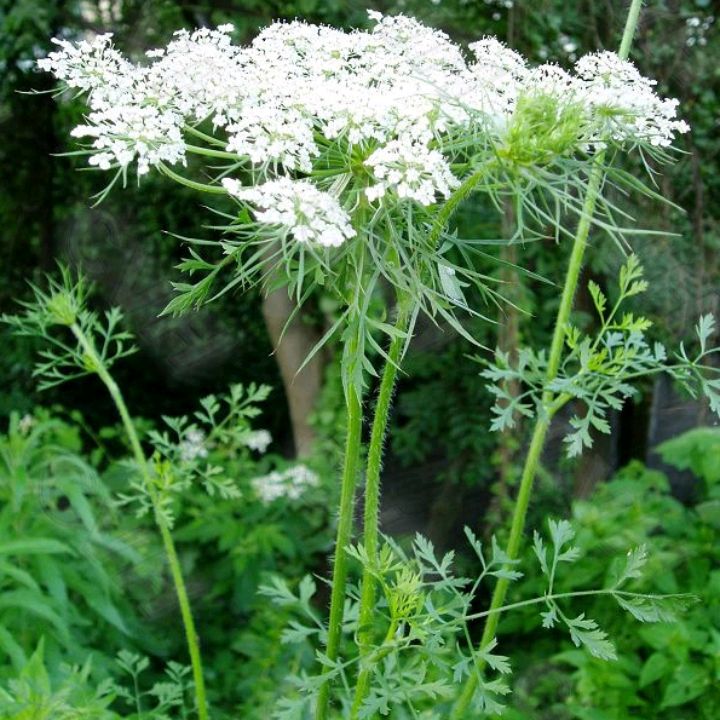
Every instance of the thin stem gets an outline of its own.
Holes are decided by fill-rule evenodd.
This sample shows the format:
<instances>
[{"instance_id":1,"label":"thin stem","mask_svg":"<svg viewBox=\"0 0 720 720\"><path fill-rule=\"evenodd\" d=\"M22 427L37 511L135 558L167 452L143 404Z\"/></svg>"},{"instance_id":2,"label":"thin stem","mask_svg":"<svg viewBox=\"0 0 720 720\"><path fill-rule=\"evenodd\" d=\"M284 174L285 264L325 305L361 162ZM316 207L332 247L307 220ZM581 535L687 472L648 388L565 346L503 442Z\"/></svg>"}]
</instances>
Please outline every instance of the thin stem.
<instances>
[{"instance_id":1,"label":"thin stem","mask_svg":"<svg viewBox=\"0 0 720 720\"><path fill-rule=\"evenodd\" d=\"M462 201L470 195L478 184L484 178L491 166L491 163L487 163L466 178L447 200L437 214L433 221L429 236L429 246L434 247L450 218L456 210Z\"/></svg>"},{"instance_id":2,"label":"thin stem","mask_svg":"<svg viewBox=\"0 0 720 720\"><path fill-rule=\"evenodd\" d=\"M599 152L594 160L571 252L564 286L554 328L546 374L546 387L556 379L562 358L566 331L580 274L590 228L604 174L605 152ZM553 414L552 410L557 408L556 399L552 391L545 389L522 473L518 495L515 505L506 553L511 561L517 559L522 540L527 512L547 433ZM488 616L480 642L480 647L486 647L495 637L500 616L497 611L504 603L510 581L500 577L494 589ZM472 674L468 678L450 716L451 720L460 720L467 717L467 712L478 685L478 674ZM642 0L633 0L628 14L619 55L626 59L637 24ZM477 657L476 665L479 671L483 669L484 661Z\"/></svg>"},{"instance_id":3,"label":"thin stem","mask_svg":"<svg viewBox=\"0 0 720 720\"><path fill-rule=\"evenodd\" d=\"M533 598L509 604L493 609L469 615L464 616L462 620L467 621L486 618L494 614L498 614L517 609L550 601L582 597L600 596L609 595L614 597L633 598L638 598L650 600L666 600L670 598L687 598L693 596L686 594L679 593L668 595L662 595L646 594L619 590L612 588L602 588L604 589L556 593L549 593L540 597Z\"/></svg>"},{"instance_id":4,"label":"thin stem","mask_svg":"<svg viewBox=\"0 0 720 720\"><path fill-rule=\"evenodd\" d=\"M209 143L218 147L226 148L227 143L211 135L205 133L190 125L185 125L184 130L190 134Z\"/></svg>"},{"instance_id":5,"label":"thin stem","mask_svg":"<svg viewBox=\"0 0 720 720\"><path fill-rule=\"evenodd\" d=\"M146 489L153 505L155 520L161 534L181 612L192 669L198 715L199 720L209 719L201 655L198 638L187 592L179 560L171 533L160 513L157 496L153 488L152 474L133 422L119 387L99 356L94 345L78 325L72 324L71 330L89 358L99 377L107 389L119 414L136 462L142 475Z\"/></svg>"},{"instance_id":6,"label":"thin stem","mask_svg":"<svg viewBox=\"0 0 720 720\"><path fill-rule=\"evenodd\" d=\"M368 463L366 477L364 522L364 547L371 565L375 563L377 556L379 528L380 477L384 442L394 387L401 358L406 342L405 334L409 325L411 308L406 305L408 299L404 297L399 300L398 315L395 327L400 333L391 340L383 372L374 416L368 453ZM376 580L369 566L363 570L358 628L360 666L351 713L352 720L356 718L369 689L371 677L371 668L376 660L370 653L372 642L372 625L376 591ZM436 246L446 225L462 201L467 198L488 172L490 164L486 164L466 178L450 197L437 214L430 229L428 240L431 247Z\"/></svg>"},{"instance_id":7,"label":"thin stem","mask_svg":"<svg viewBox=\"0 0 720 720\"><path fill-rule=\"evenodd\" d=\"M184 177L175 172L163 163L158 163L158 169L166 176L182 185L201 192L223 195L227 195L227 191L221 186L197 182Z\"/></svg>"},{"instance_id":8,"label":"thin stem","mask_svg":"<svg viewBox=\"0 0 720 720\"><path fill-rule=\"evenodd\" d=\"M623 34L618 54L620 58L626 60L629 56L629 54L637 27L642 6L642 0L633 0L629 9Z\"/></svg>"},{"instance_id":9,"label":"thin stem","mask_svg":"<svg viewBox=\"0 0 720 720\"><path fill-rule=\"evenodd\" d=\"M347 573L347 557L346 548L350 541L353 521L353 503L359 463L362 423L362 405L359 390L354 383L348 383L346 394L347 416L347 430L339 515L335 547L335 557L333 570L327 644L325 654L333 663L337 658L341 635ZM319 687L315 716L316 720L323 720L327 717L330 693L330 681L327 677ZM324 674L330 672L326 667Z\"/></svg>"},{"instance_id":10,"label":"thin stem","mask_svg":"<svg viewBox=\"0 0 720 720\"><path fill-rule=\"evenodd\" d=\"M361 663L350 718L355 719L369 688L371 675L370 665L361 661L368 658L372 644L373 615L375 610L376 580L371 568L377 564L379 529L380 478L384 443L394 388L406 340L405 335L409 326L410 314L406 302L400 301L395 328L398 332L391 340L380 384L368 449L364 504L364 526L363 542L369 565L364 568L362 577L358 627L359 652Z\"/></svg>"},{"instance_id":11,"label":"thin stem","mask_svg":"<svg viewBox=\"0 0 720 720\"><path fill-rule=\"evenodd\" d=\"M247 160L244 157L230 152L188 144L186 144L185 149L189 152L208 157L232 160L236 162L241 162Z\"/></svg>"}]
</instances>

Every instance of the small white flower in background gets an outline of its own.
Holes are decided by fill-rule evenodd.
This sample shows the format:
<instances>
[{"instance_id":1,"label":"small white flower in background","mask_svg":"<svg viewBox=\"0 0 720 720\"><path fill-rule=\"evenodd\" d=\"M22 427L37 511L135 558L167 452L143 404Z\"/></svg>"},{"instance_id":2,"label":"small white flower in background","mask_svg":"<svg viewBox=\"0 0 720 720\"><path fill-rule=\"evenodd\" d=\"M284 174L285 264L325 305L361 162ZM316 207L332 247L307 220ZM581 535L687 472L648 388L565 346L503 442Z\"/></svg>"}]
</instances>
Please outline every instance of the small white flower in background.
<instances>
[{"instance_id":1,"label":"small white flower in background","mask_svg":"<svg viewBox=\"0 0 720 720\"><path fill-rule=\"evenodd\" d=\"M250 204L254 209L255 220L260 224L284 228L297 241L303 243L315 243L328 247L336 247L355 235L355 231L351 225L349 216L340 206L335 197L318 189L310 182L282 177L253 187L244 187L236 180L228 178L223 180L223 185L229 194Z\"/></svg>"},{"instance_id":2,"label":"small white flower in background","mask_svg":"<svg viewBox=\"0 0 720 720\"><path fill-rule=\"evenodd\" d=\"M261 500L267 504L283 497L293 500L299 499L308 488L319 486L319 476L304 465L297 465L282 471L275 471L267 475L255 478L250 481L253 488Z\"/></svg>"},{"instance_id":3,"label":"small white flower in background","mask_svg":"<svg viewBox=\"0 0 720 720\"><path fill-rule=\"evenodd\" d=\"M690 17L686 19L686 35L687 33L686 44L688 47L699 46L703 47L707 45L707 34L715 20L714 16L710 15L702 18L697 16Z\"/></svg>"},{"instance_id":4,"label":"small white flower in background","mask_svg":"<svg viewBox=\"0 0 720 720\"><path fill-rule=\"evenodd\" d=\"M18 428L21 434L25 435L29 433L29 432L35 424L35 418L31 414L27 413L20 420L18 424Z\"/></svg>"},{"instance_id":5,"label":"small white flower in background","mask_svg":"<svg viewBox=\"0 0 720 720\"><path fill-rule=\"evenodd\" d=\"M514 0L484 0L485 4L499 6L505 9L511 9L514 5Z\"/></svg>"},{"instance_id":6,"label":"small white flower in background","mask_svg":"<svg viewBox=\"0 0 720 720\"><path fill-rule=\"evenodd\" d=\"M244 440L244 444L250 449L264 454L272 441L272 437L269 431L265 430L257 430L249 433Z\"/></svg>"},{"instance_id":7,"label":"small white flower in background","mask_svg":"<svg viewBox=\"0 0 720 720\"><path fill-rule=\"evenodd\" d=\"M190 429L184 435L180 445L180 455L182 460L186 462L190 462L197 459L207 457L208 451L205 444L206 436L200 429Z\"/></svg>"}]
</instances>

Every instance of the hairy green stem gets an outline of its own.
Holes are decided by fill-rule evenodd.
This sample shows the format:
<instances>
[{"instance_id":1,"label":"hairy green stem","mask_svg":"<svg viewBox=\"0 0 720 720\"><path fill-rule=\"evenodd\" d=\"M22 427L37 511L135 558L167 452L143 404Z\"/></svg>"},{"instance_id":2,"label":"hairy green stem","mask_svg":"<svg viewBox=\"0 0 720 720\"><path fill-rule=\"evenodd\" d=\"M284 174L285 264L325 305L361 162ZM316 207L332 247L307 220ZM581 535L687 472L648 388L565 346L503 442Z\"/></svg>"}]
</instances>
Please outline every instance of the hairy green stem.
<instances>
[{"instance_id":1,"label":"hairy green stem","mask_svg":"<svg viewBox=\"0 0 720 720\"><path fill-rule=\"evenodd\" d=\"M358 627L360 666L351 713L352 720L356 718L370 685L371 669L363 660L368 658L372 642L373 615L375 610L376 582L372 569L377 561L379 530L380 479L384 443L394 388L406 339L405 335L409 326L410 309L403 299L399 304L395 327L398 332L391 340L379 388L368 449L364 504L363 544L370 565L364 568L362 577Z\"/></svg>"},{"instance_id":2,"label":"hairy green stem","mask_svg":"<svg viewBox=\"0 0 720 720\"><path fill-rule=\"evenodd\" d=\"M398 314L395 327L399 334L392 338L383 370L371 431L366 477L364 523L364 548L371 564L375 562L377 555L379 531L380 474L382 465L383 448L394 387L410 321L411 309L408 298L400 297L398 303ZM369 690L371 677L371 667L378 659L369 653L372 643L372 618L375 604L376 582L369 566L363 572L359 613L358 633L360 666L350 717L355 719ZM486 175L490 165L485 165L468 176L454 192L436 215L429 232L429 245L436 246L446 225L462 201L469 196Z\"/></svg>"},{"instance_id":3,"label":"hairy green stem","mask_svg":"<svg viewBox=\"0 0 720 720\"><path fill-rule=\"evenodd\" d=\"M359 466L362 424L362 404L359 390L354 383L348 383L346 392L347 428L344 463L342 479L339 518L336 537L327 643L325 653L329 660L336 661L341 635L347 573L347 557L346 548L351 538L353 519L353 502ZM327 718L330 694L330 679L326 678L320 686L318 694L315 715L316 720L323 720ZM326 668L325 675L330 671Z\"/></svg>"},{"instance_id":4,"label":"hairy green stem","mask_svg":"<svg viewBox=\"0 0 720 720\"><path fill-rule=\"evenodd\" d=\"M605 152L599 152L594 159L569 261L565 282L557 315L551 344L545 383L546 388L556 378L562 359L566 331L580 274L590 228L604 174ZM548 429L554 413L558 409L557 399L550 390L545 390L521 476L520 485L515 505L506 553L511 560L517 559L523 536L526 516ZM498 609L503 606L510 581L501 577L495 586L479 647L486 647L495 637L500 615ZM469 676L450 714L451 720L461 720L467 717L468 709L476 691L484 662L477 658L475 665L476 672ZM619 54L623 59L627 58L638 21L642 0L633 0L628 14Z\"/></svg>"},{"instance_id":5,"label":"hairy green stem","mask_svg":"<svg viewBox=\"0 0 720 720\"><path fill-rule=\"evenodd\" d=\"M382 464L383 448L394 387L404 346L406 342L405 335L409 326L411 309L407 298L403 297L398 300L398 314L395 327L399 334L392 338L382 375L368 449L368 463L366 477L364 523L364 548L371 566L376 562L378 545L379 528L380 476ZM363 572L359 613L358 632L360 666L351 711L351 720L355 720L370 687L372 665L377 659L369 654L372 643L372 629L376 590L376 582L370 567L366 567ZM436 246L446 225L463 200L469 196L488 172L489 165L485 165L468 176L454 192L439 211L432 224L429 234L429 245Z\"/></svg>"},{"instance_id":6,"label":"hairy green stem","mask_svg":"<svg viewBox=\"0 0 720 720\"><path fill-rule=\"evenodd\" d=\"M325 653L328 659L334 663L337 659L342 633L342 625L346 595L347 565L348 560L346 549L352 537L354 497L359 468L362 443L362 403L363 393L362 370L363 340L359 324L355 326L356 317L350 317L349 326L352 330L343 350L342 366L347 425L338 523L335 545L327 639ZM326 720L328 713L330 701L331 680L328 676L333 669L324 665L322 680L318 690L315 712L315 720ZM358 268L357 282L362 284L364 279L365 249L362 243L357 246L358 258ZM355 215L354 225L358 233L362 232L368 206L363 202ZM348 302L355 312L362 313L361 307Z\"/></svg>"},{"instance_id":7,"label":"hairy green stem","mask_svg":"<svg viewBox=\"0 0 720 720\"><path fill-rule=\"evenodd\" d=\"M87 356L96 373L107 389L119 414L136 462L142 475L146 489L153 505L156 523L159 528L180 608L193 675L198 716L199 720L208 720L209 716L203 670L198 638L185 583L173 539L169 528L159 512L157 497L152 485L152 473L143 450L135 427L120 389L112 376L101 360L93 344L78 325L72 324L71 329Z\"/></svg>"}]
</instances>

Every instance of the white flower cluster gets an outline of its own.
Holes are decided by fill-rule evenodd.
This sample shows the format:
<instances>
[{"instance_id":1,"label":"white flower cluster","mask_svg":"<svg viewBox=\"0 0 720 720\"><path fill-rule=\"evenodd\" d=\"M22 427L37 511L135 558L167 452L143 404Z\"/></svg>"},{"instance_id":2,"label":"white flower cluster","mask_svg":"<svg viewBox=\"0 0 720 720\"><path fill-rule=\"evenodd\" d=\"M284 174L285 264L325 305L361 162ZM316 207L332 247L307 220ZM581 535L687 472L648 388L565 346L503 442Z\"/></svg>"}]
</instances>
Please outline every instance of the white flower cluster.
<instances>
[{"instance_id":1,"label":"white flower cluster","mask_svg":"<svg viewBox=\"0 0 720 720\"><path fill-rule=\"evenodd\" d=\"M191 462L198 459L206 458L208 454L208 450L205 443L206 437L204 433L198 429L192 428L185 433L180 444L180 455L182 460L186 462Z\"/></svg>"},{"instance_id":2,"label":"white flower cluster","mask_svg":"<svg viewBox=\"0 0 720 720\"><path fill-rule=\"evenodd\" d=\"M131 64L115 51L107 34L75 45L59 40L60 49L38 63L68 86L88 93L89 114L74 135L92 138L95 151L90 162L101 167L126 166L136 159L140 174L159 163L184 163L187 148L183 138L186 127L209 120L222 137L228 151L243 157L259 175L310 174L328 142L356 149L376 181L366 191L374 202L389 193L429 206L458 184L451 170L454 142L443 142L447 137L478 137L488 146L502 146L519 98L532 94L547 94L564 103L571 97L588 129L577 149L599 147L605 140L631 144L647 142L663 148L688 127L676 118L677 102L660 98L633 65L608 52L581 57L571 75L551 65L531 69L520 55L491 37L471 44L472 61L443 33L404 16L387 17L371 11L372 30L350 32L298 22L271 24L247 48L234 45L230 38L232 26L178 32L166 48L148 52L148 64ZM265 222L288 224L297 240L336 245L349 236L346 218L332 199L312 192L309 185L267 184L254 199ZM304 194L310 222L297 224L295 217L299 195ZM328 211L335 217L319 228L319 213ZM282 211L270 202L284 202Z\"/></svg>"},{"instance_id":3,"label":"white flower cluster","mask_svg":"<svg viewBox=\"0 0 720 720\"><path fill-rule=\"evenodd\" d=\"M315 487L319 485L319 479L316 473L303 465L297 465L282 471L275 471L267 475L251 479L251 484L260 499L265 503L270 503L280 498L285 497L291 500L298 500L309 487Z\"/></svg>"},{"instance_id":4,"label":"white flower cluster","mask_svg":"<svg viewBox=\"0 0 720 720\"><path fill-rule=\"evenodd\" d=\"M244 439L244 443L246 447L261 454L265 452L272 441L272 437L269 431L262 429L260 430L252 431L247 434Z\"/></svg>"},{"instance_id":5,"label":"white flower cluster","mask_svg":"<svg viewBox=\"0 0 720 720\"><path fill-rule=\"evenodd\" d=\"M436 150L431 150L425 145L404 137L389 142L372 153L365 163L372 168L373 175L379 182L366 190L366 194L371 201L384 196L388 189L392 188L400 198L410 198L423 205L431 205L439 193L447 198L460 182L451 172L442 154Z\"/></svg>"},{"instance_id":6,"label":"white flower cluster","mask_svg":"<svg viewBox=\"0 0 720 720\"><path fill-rule=\"evenodd\" d=\"M302 243L315 243L328 247L336 247L355 235L355 229L351 226L349 216L340 206L337 200L330 194L317 189L311 182L281 177L256 186L244 187L236 180L229 178L223 179L223 185L228 193L252 205L255 209L255 219L259 224L283 228L292 235L295 240Z\"/></svg>"},{"instance_id":7,"label":"white flower cluster","mask_svg":"<svg viewBox=\"0 0 720 720\"><path fill-rule=\"evenodd\" d=\"M713 15L703 17L693 16L686 19L686 45L689 47L699 46L703 47L707 45L707 36L715 20Z\"/></svg>"},{"instance_id":8,"label":"white flower cluster","mask_svg":"<svg viewBox=\"0 0 720 720\"><path fill-rule=\"evenodd\" d=\"M600 52L584 56L577 62L575 68L578 77L583 84L584 96L589 107L595 111L594 116L605 121L598 133L599 138L609 137L620 142L636 140L643 140L654 146L665 147L670 145L675 134L689 132L689 126L683 120L676 120L678 100L660 98L654 91L655 81L642 76L632 63L621 60L612 52Z\"/></svg>"},{"instance_id":9,"label":"white flower cluster","mask_svg":"<svg viewBox=\"0 0 720 720\"><path fill-rule=\"evenodd\" d=\"M83 41L75 45L65 40L54 40L62 49L37 62L40 68L51 72L69 86L87 92L90 111L86 124L79 125L72 132L72 136L95 138L92 144L95 151L90 158L90 164L106 170L117 164L123 168L137 158L139 174L147 173L151 167L161 162L172 164L185 161L185 145L182 133L183 117L174 95L163 88L163 79L154 69L134 65L125 60L111 45L111 35L98 36L93 42Z\"/></svg>"}]
</instances>

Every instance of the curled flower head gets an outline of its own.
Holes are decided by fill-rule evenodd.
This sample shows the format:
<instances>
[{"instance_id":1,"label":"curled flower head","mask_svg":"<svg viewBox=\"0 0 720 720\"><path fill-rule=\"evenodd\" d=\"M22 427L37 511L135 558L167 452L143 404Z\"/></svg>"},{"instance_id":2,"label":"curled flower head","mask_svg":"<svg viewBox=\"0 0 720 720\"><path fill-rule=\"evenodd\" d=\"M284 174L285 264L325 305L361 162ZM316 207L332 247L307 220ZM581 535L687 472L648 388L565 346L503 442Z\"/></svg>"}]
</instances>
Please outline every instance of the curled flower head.
<instances>
[{"instance_id":1,"label":"curled flower head","mask_svg":"<svg viewBox=\"0 0 720 720\"><path fill-rule=\"evenodd\" d=\"M333 196L318 189L310 182L282 177L254 187L243 187L238 181L231 179L223 179L223 185L229 194L253 206L256 223L280 228L301 243L313 243L327 247L336 247L355 235L355 231L350 222L350 218Z\"/></svg>"}]
</instances>

